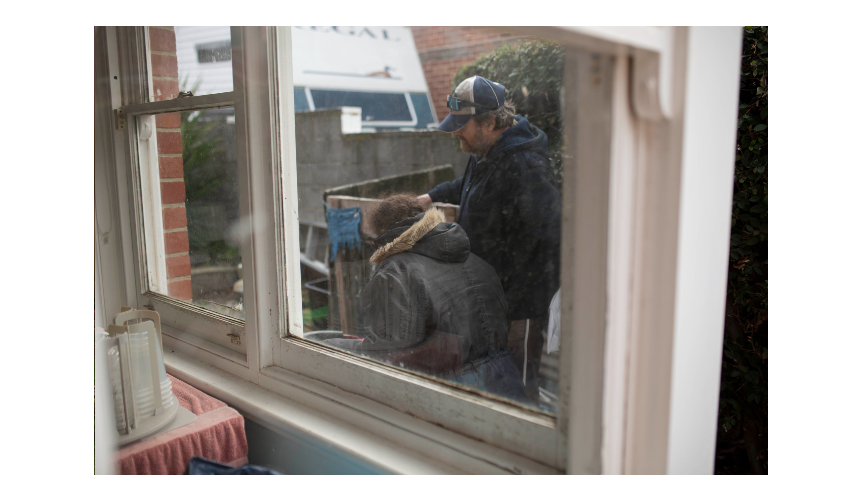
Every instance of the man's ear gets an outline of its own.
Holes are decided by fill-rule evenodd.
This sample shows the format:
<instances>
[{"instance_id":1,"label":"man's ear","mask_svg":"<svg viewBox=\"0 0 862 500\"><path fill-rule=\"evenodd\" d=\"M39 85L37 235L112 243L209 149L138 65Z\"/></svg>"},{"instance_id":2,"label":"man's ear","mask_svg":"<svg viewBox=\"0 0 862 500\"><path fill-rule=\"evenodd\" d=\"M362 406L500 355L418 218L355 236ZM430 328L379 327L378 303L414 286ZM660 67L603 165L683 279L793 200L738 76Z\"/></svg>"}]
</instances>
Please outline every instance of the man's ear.
<instances>
[{"instance_id":1,"label":"man's ear","mask_svg":"<svg viewBox=\"0 0 862 500\"><path fill-rule=\"evenodd\" d=\"M492 121L482 122L476 122L476 126L482 130L480 131L485 133L483 134L487 134L493 131L494 129L495 124L494 120L490 120Z\"/></svg>"}]
</instances>

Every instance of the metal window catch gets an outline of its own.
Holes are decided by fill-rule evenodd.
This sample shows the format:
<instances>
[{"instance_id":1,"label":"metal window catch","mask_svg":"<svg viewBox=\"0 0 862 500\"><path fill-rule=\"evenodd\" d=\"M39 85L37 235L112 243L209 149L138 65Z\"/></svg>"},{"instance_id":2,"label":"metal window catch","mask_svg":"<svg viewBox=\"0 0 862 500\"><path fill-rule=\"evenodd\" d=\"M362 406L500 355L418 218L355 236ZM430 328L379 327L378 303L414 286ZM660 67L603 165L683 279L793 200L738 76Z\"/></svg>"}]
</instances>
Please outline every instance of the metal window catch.
<instances>
[{"instance_id":1,"label":"metal window catch","mask_svg":"<svg viewBox=\"0 0 862 500\"><path fill-rule=\"evenodd\" d=\"M116 130L126 130L126 113L123 108L119 108L114 110Z\"/></svg>"},{"instance_id":2,"label":"metal window catch","mask_svg":"<svg viewBox=\"0 0 862 500\"><path fill-rule=\"evenodd\" d=\"M226 335L229 337L232 344L241 345L241 337L235 333L231 333Z\"/></svg>"}]
</instances>

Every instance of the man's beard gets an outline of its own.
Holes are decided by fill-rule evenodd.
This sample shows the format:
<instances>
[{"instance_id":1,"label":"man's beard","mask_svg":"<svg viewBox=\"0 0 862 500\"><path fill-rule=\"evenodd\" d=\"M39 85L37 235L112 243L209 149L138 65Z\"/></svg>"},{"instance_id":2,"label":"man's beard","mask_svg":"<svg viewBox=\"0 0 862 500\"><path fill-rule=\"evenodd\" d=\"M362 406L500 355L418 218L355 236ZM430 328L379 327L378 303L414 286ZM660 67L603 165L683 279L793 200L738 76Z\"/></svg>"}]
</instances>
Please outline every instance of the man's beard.
<instances>
[{"instance_id":1,"label":"man's beard","mask_svg":"<svg viewBox=\"0 0 862 500\"><path fill-rule=\"evenodd\" d=\"M480 134L473 143L467 142L464 138L460 138L462 151L466 153L475 155L481 158L487 151L494 142L484 134Z\"/></svg>"}]
</instances>

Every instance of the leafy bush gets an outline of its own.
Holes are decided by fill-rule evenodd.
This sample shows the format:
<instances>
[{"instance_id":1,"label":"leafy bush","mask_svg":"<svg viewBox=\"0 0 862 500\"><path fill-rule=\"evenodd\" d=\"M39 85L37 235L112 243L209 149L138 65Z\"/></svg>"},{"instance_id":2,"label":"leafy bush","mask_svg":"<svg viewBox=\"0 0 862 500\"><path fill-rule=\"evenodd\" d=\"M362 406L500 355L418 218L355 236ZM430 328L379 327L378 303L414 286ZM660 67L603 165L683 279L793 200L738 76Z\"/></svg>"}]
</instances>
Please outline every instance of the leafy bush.
<instances>
[{"instance_id":1,"label":"leafy bush","mask_svg":"<svg viewBox=\"0 0 862 500\"><path fill-rule=\"evenodd\" d=\"M217 122L204 120L207 111L182 113L181 128L181 134L183 146L183 161L186 195L188 200L198 200L218 190L226 180L225 173L212 167L217 155L223 151L224 147L220 145L222 138L213 134Z\"/></svg>"},{"instance_id":2,"label":"leafy bush","mask_svg":"<svg viewBox=\"0 0 862 500\"><path fill-rule=\"evenodd\" d=\"M563 71L564 49L560 45L541 40L531 40L516 46L506 45L479 57L475 63L463 67L456 73L452 86L453 90L461 81L474 75L478 75L501 84L507 89L507 97L513 104L517 112L547 134L549 151L555 172L559 175L562 142L561 89L563 81Z\"/></svg>"},{"instance_id":3,"label":"leafy bush","mask_svg":"<svg viewBox=\"0 0 862 500\"><path fill-rule=\"evenodd\" d=\"M738 137L734 189L723 364L722 368L716 472L745 472L745 467L734 464L732 460L722 460L723 456L744 448L751 472L764 473L767 469L767 381L768 331L767 327L768 201L767 175L768 129L768 93L767 88L768 27L746 27L744 31L738 126Z\"/></svg>"},{"instance_id":4,"label":"leafy bush","mask_svg":"<svg viewBox=\"0 0 862 500\"><path fill-rule=\"evenodd\" d=\"M236 189L235 163L226 160L227 147L224 143L224 117L208 111L183 112L180 127L183 146L183 161L190 253L193 267L201 265L237 264L240 260L240 250L237 245L223 238L232 211L228 205L235 204L236 197L231 195Z\"/></svg>"}]
</instances>

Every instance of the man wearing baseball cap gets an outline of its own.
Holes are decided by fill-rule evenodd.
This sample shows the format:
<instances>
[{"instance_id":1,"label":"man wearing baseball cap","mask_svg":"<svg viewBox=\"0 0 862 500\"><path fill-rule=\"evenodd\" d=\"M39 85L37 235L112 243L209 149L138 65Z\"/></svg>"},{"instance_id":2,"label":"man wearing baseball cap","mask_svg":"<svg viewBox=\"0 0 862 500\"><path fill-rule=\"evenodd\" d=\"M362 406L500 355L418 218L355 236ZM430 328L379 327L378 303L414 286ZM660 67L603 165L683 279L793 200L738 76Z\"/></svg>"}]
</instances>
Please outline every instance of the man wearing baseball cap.
<instances>
[{"instance_id":1,"label":"man wearing baseball cap","mask_svg":"<svg viewBox=\"0 0 862 500\"><path fill-rule=\"evenodd\" d=\"M538 402L538 373L543 343L542 332L547 327L548 307L559 286L560 220L561 201L550 166L546 134L521 116L516 116L513 105L505 99L505 86L479 76L473 76L461 82L447 99L449 114L437 128L459 138L461 150L471 155L463 177L439 185L417 198L423 203L440 202L460 205L458 222L468 235L472 252L490 264L496 271L502 283L508 307L509 337L507 348L518 367L528 397Z\"/></svg>"}]
</instances>

